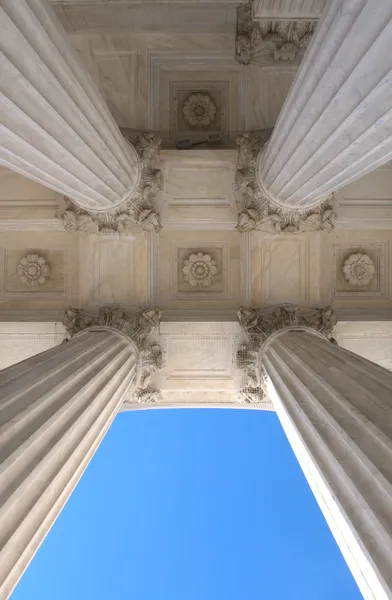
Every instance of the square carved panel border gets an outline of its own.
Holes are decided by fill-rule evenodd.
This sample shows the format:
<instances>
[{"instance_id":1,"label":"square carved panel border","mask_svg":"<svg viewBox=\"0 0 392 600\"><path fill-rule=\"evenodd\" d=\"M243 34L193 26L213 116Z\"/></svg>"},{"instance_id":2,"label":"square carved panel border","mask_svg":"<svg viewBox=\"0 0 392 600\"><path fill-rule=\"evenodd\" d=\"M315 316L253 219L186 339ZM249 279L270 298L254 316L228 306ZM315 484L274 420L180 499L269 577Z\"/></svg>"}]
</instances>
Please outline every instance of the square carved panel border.
<instances>
[{"instance_id":1,"label":"square carved panel border","mask_svg":"<svg viewBox=\"0 0 392 600\"><path fill-rule=\"evenodd\" d=\"M170 108L171 106L170 131L171 137L175 139L182 136L193 137L200 137L204 132L213 133L222 133L223 138L227 138L229 127L228 123L229 107L228 93L229 93L229 81L170 81ZM184 113L184 107L198 97L208 100L211 108L211 113L206 115L203 123L192 126L192 122L188 119Z\"/></svg>"},{"instance_id":2,"label":"square carved panel border","mask_svg":"<svg viewBox=\"0 0 392 600\"><path fill-rule=\"evenodd\" d=\"M334 244L333 249L333 296L341 298L348 297L389 298L388 279L388 262L389 246L388 242L378 243L360 243L358 244Z\"/></svg>"},{"instance_id":3,"label":"square carved panel border","mask_svg":"<svg viewBox=\"0 0 392 600\"><path fill-rule=\"evenodd\" d=\"M49 248L31 247L25 248L21 246L11 245L1 249L1 264L0 299L62 299L67 297L68 289L68 278L67 253L64 247L54 246Z\"/></svg>"},{"instance_id":4,"label":"square carved panel border","mask_svg":"<svg viewBox=\"0 0 392 600\"><path fill-rule=\"evenodd\" d=\"M232 74L236 78L238 114L238 124L235 131L249 130L251 125L250 88L251 83L248 70L243 68L228 52L214 49L208 50L189 51L186 46L183 50L147 49L147 66L148 88L147 98L148 104L148 129L162 130L163 126L160 116L161 110L161 102L164 94L160 82L162 72L174 73L179 72L197 74L197 81L201 83L204 73L215 73L220 75L213 81L205 79L203 85L207 87L220 81L228 80ZM178 82L178 76L172 80Z\"/></svg>"}]
</instances>

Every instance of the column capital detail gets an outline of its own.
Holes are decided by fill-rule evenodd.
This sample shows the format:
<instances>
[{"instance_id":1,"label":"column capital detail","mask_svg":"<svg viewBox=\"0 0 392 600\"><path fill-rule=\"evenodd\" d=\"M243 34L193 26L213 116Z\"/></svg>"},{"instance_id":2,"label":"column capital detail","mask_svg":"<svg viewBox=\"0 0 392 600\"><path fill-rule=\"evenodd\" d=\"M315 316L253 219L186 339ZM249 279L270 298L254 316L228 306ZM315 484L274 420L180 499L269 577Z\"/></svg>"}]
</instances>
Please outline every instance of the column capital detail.
<instances>
[{"instance_id":1,"label":"column capital detail","mask_svg":"<svg viewBox=\"0 0 392 600\"><path fill-rule=\"evenodd\" d=\"M65 209L61 215L65 230L70 232L87 229L91 223L96 227L98 233L105 234L116 233L120 234L127 233L128 227L138 223L145 230L158 232L161 228L159 215L153 209L152 202L155 195L162 187L162 175L161 170L155 167L162 140L153 133L147 132L138 136L134 145L141 164L141 175L139 183L135 191L121 204L111 209L99 211L84 210L69 198L65 197Z\"/></svg>"},{"instance_id":2,"label":"column capital detail","mask_svg":"<svg viewBox=\"0 0 392 600\"><path fill-rule=\"evenodd\" d=\"M237 138L237 147L238 155L235 179L235 191L239 194L242 210L238 217L237 230L243 232L257 229L272 234L294 234L307 231L318 230L330 231L334 229L337 216L337 200L333 193L319 205L305 210L287 209L276 203L261 186L257 177L257 166L261 151L271 135L272 130L266 130L265 135L252 132L245 133Z\"/></svg>"},{"instance_id":3,"label":"column capital detail","mask_svg":"<svg viewBox=\"0 0 392 600\"><path fill-rule=\"evenodd\" d=\"M132 392L134 402L145 404L157 402L161 399L161 395L154 382L152 374L163 366L163 352L161 347L153 338L152 334L159 324L162 312L159 308L147 309L139 315L133 316L127 315L122 306L104 306L99 308L98 313L94 314L86 311L72 308L67 309L64 314L63 323L70 339L83 330L102 327L116 330L131 340L138 351L139 356L138 363L138 374L135 388Z\"/></svg>"},{"instance_id":4,"label":"column capital detail","mask_svg":"<svg viewBox=\"0 0 392 600\"><path fill-rule=\"evenodd\" d=\"M240 63L246 65L251 63L262 64L272 64L276 61L286 64L295 62L297 64L304 54L309 44L317 25L318 19L305 19L292 20L270 19L254 20L252 12L252 2L238 6L237 13L236 48L235 59Z\"/></svg>"},{"instance_id":5,"label":"column capital detail","mask_svg":"<svg viewBox=\"0 0 392 600\"><path fill-rule=\"evenodd\" d=\"M253 308L241 306L237 312L238 320L241 328L247 337L247 341L238 348L235 359L236 367L245 373L243 385L240 391L240 400L249 403L267 402L267 398L263 383L260 379L259 357L261 349L272 335L282 330L306 328L313 329L330 341L334 341L332 334L336 321L335 313L331 307L319 308L309 308L291 304L282 304L263 308Z\"/></svg>"}]
</instances>

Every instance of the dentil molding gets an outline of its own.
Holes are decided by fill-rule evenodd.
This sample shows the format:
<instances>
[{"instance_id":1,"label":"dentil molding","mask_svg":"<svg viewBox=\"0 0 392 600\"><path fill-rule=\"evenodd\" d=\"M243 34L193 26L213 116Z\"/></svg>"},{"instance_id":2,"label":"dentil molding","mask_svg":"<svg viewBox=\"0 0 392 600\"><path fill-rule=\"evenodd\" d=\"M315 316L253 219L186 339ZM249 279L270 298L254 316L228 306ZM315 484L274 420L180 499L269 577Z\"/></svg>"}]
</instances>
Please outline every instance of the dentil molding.
<instances>
[{"instance_id":1,"label":"dentil molding","mask_svg":"<svg viewBox=\"0 0 392 600\"><path fill-rule=\"evenodd\" d=\"M69 338L84 330L95 326L108 327L115 329L130 338L139 351L139 371L136 389L132 393L132 400L142 404L158 402L162 396L154 383L152 377L153 373L163 365L163 353L161 347L150 337L159 323L162 312L157 308L149 309L136 316L130 316L126 314L122 307L114 306L99 307L98 314L92 314L82 310L71 308L67 309L64 314L63 322Z\"/></svg>"},{"instance_id":2,"label":"dentil molding","mask_svg":"<svg viewBox=\"0 0 392 600\"><path fill-rule=\"evenodd\" d=\"M301 19L295 20L268 19L254 20L252 13L252 2L237 7L236 56L238 62L245 65L251 63L264 64L267 57L277 62L290 63L300 60L309 44L317 25L317 19L305 20Z\"/></svg>"},{"instance_id":3,"label":"dentil molding","mask_svg":"<svg viewBox=\"0 0 392 600\"><path fill-rule=\"evenodd\" d=\"M105 234L119 233L117 234L127 233L129 227L137 223L146 231L159 231L161 227L159 215L153 210L152 200L158 190L162 189L162 176L160 170L153 167L162 142L161 138L156 137L153 133L141 133L135 143L135 148L141 161L141 179L138 187L134 194L120 205L108 211L87 211L81 208L68 198L65 199L66 207L61 216L65 229L70 232L86 229L92 222L100 233Z\"/></svg>"},{"instance_id":4,"label":"dentil molding","mask_svg":"<svg viewBox=\"0 0 392 600\"><path fill-rule=\"evenodd\" d=\"M267 197L258 184L256 176L256 165L258 157L263 146L268 140L270 133L266 130L265 136L251 132L245 133L237 138L238 157L235 180L235 192L240 195L243 208L238 219L237 230L243 232L255 229L264 231L271 234L289 233L294 234L306 231L319 230L331 231L335 227L337 215L337 201L334 194L317 207L302 211L296 211L282 208Z\"/></svg>"},{"instance_id":5,"label":"dentil molding","mask_svg":"<svg viewBox=\"0 0 392 600\"><path fill-rule=\"evenodd\" d=\"M271 335L285 328L292 327L304 327L313 329L334 343L332 332L337 321L335 314L331 307L321 308L306 308L291 304L283 304L270 307L257 309L240 307L237 313L240 326L247 337L247 342L239 347L236 354L236 368L243 370L245 375L243 386L240 391L240 401L248 403L254 403L265 402L267 398L263 381L260 381L258 361L258 355L263 345Z\"/></svg>"}]
</instances>

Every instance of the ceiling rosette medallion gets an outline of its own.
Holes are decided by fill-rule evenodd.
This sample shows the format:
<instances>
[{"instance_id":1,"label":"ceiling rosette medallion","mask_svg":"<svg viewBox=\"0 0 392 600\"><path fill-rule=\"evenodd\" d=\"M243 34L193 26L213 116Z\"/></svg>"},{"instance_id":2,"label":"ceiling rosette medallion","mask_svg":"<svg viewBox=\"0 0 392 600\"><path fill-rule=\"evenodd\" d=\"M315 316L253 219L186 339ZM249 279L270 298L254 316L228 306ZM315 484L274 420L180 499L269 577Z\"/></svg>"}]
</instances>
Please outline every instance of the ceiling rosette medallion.
<instances>
[{"instance_id":1,"label":"ceiling rosette medallion","mask_svg":"<svg viewBox=\"0 0 392 600\"><path fill-rule=\"evenodd\" d=\"M182 270L184 275L184 279L188 282L190 286L201 288L210 286L213 278L217 275L218 271L216 264L216 261L212 260L211 256L207 254L203 254L201 251L197 253L193 253L184 261L184 265Z\"/></svg>"},{"instance_id":2,"label":"ceiling rosette medallion","mask_svg":"<svg viewBox=\"0 0 392 600\"><path fill-rule=\"evenodd\" d=\"M199 128L207 127L213 120L216 114L217 110L216 104L208 94L198 93L193 93L185 101L183 107L183 114L185 119L191 126Z\"/></svg>"},{"instance_id":3,"label":"ceiling rosette medallion","mask_svg":"<svg viewBox=\"0 0 392 600\"><path fill-rule=\"evenodd\" d=\"M342 268L343 274L345 278L349 283L350 285L359 286L367 286L372 280L376 271L375 266L372 260L368 255L360 253L353 253L345 261Z\"/></svg>"},{"instance_id":4,"label":"ceiling rosette medallion","mask_svg":"<svg viewBox=\"0 0 392 600\"><path fill-rule=\"evenodd\" d=\"M27 285L34 287L44 284L48 279L50 274L50 268L45 258L37 254L27 254L20 261L17 268L19 277L21 282Z\"/></svg>"}]
</instances>

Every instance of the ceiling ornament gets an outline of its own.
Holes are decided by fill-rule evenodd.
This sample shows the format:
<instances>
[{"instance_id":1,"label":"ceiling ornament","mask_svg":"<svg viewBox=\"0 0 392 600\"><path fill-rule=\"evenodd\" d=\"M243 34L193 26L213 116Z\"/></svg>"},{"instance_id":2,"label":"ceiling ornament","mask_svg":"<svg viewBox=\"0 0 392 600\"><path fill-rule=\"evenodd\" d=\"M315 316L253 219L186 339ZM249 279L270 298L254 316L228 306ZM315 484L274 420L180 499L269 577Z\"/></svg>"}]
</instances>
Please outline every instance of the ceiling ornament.
<instances>
[{"instance_id":1,"label":"ceiling ornament","mask_svg":"<svg viewBox=\"0 0 392 600\"><path fill-rule=\"evenodd\" d=\"M235 190L238 195L242 210L238 216L237 231L244 232L256 229L272 234L294 234L306 231L319 230L332 231L335 226L337 214L337 201L333 194L321 204L308 210L298 211L283 208L277 205L263 193L256 179L256 164L260 151L270 135L267 129L265 134L250 132L243 134L237 138L237 144L238 156L235 180Z\"/></svg>"},{"instance_id":2,"label":"ceiling ornament","mask_svg":"<svg viewBox=\"0 0 392 600\"><path fill-rule=\"evenodd\" d=\"M265 64L268 59L280 62L287 62L292 63L297 57L301 59L309 44L317 25L317 20L252 20L252 3L238 6L237 13L236 52L235 59L242 64L256 63Z\"/></svg>"},{"instance_id":3,"label":"ceiling ornament","mask_svg":"<svg viewBox=\"0 0 392 600\"><path fill-rule=\"evenodd\" d=\"M184 261L184 265L182 270L184 275L184 279L188 282L190 286L202 288L210 286L213 278L218 272L216 265L216 261L212 260L211 256L207 254L203 254L201 251L197 253L193 253Z\"/></svg>"},{"instance_id":4,"label":"ceiling ornament","mask_svg":"<svg viewBox=\"0 0 392 600\"><path fill-rule=\"evenodd\" d=\"M116 306L105 306L99 308L98 314L93 314L79 309L69 308L64 312L63 323L70 339L78 333L91 327L107 327L117 330L130 339L139 351L139 361L138 378L135 389L129 402L135 401L139 403L153 403L161 400L161 394L155 385L152 377L154 372L163 367L163 352L161 346L154 341L151 336L159 324L162 312L157 308L149 309L136 316L127 315L122 307Z\"/></svg>"},{"instance_id":5,"label":"ceiling ornament","mask_svg":"<svg viewBox=\"0 0 392 600\"><path fill-rule=\"evenodd\" d=\"M153 167L161 145L162 140L151 133L141 133L135 143L135 148L139 156L142 168L140 184L131 197L126 200L120 205L108 211L87 211L81 208L70 199L65 199L66 207L62 215L62 219L65 229L70 232L87 229L90 224L94 224L100 234L127 233L129 227L137 223L146 231L159 231L161 228L159 216L153 209L152 201L157 191L162 189L162 176L160 170Z\"/></svg>"},{"instance_id":6,"label":"ceiling ornament","mask_svg":"<svg viewBox=\"0 0 392 600\"><path fill-rule=\"evenodd\" d=\"M34 287L44 284L48 279L50 274L50 268L45 258L37 254L27 254L20 261L17 268L21 283Z\"/></svg>"},{"instance_id":7,"label":"ceiling ornament","mask_svg":"<svg viewBox=\"0 0 392 600\"><path fill-rule=\"evenodd\" d=\"M329 340L335 342L332 334L336 321L336 315L330 306L322 309L301 307L291 304L283 304L265 308L256 309L240 307L237 313L240 326L247 337L247 342L239 347L236 352L235 361L236 367L244 372L244 377L238 400L248 404L266 403L268 401L263 376L259 371L259 363L258 359L261 348L271 335L282 329L292 327L305 327L314 329Z\"/></svg>"},{"instance_id":8,"label":"ceiling ornament","mask_svg":"<svg viewBox=\"0 0 392 600\"><path fill-rule=\"evenodd\" d=\"M345 278L351 285L358 286L366 286L371 282L375 274L375 267L373 261L368 255L359 253L352 254L346 259L342 268L343 274Z\"/></svg>"},{"instance_id":9,"label":"ceiling ornament","mask_svg":"<svg viewBox=\"0 0 392 600\"><path fill-rule=\"evenodd\" d=\"M190 95L185 101L182 109L184 117L191 126L200 128L208 126L214 118L216 113L217 108L215 103L211 97L208 94L196 93Z\"/></svg>"}]
</instances>

